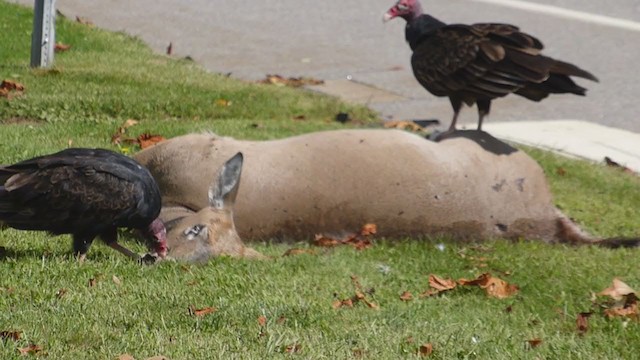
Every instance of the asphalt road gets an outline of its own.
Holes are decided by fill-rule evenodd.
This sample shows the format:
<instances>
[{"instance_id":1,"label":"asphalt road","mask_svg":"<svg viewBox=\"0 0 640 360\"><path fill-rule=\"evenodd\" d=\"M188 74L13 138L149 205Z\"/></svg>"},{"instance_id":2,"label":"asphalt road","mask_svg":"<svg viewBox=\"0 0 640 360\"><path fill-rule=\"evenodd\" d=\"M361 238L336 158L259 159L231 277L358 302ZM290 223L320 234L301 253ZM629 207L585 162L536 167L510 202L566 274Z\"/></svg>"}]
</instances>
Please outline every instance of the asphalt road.
<instances>
[{"instance_id":1,"label":"asphalt road","mask_svg":"<svg viewBox=\"0 0 640 360\"><path fill-rule=\"evenodd\" d=\"M163 54L168 44L172 42L174 56L190 56L213 72L231 73L240 79L255 80L274 73L289 76L310 76L327 80L349 79L397 94L393 100L370 101L369 105L378 110L387 118L438 118L448 125L452 112L447 99L434 97L421 88L412 75L409 62L411 53L404 39L404 21L399 18L383 25L382 14L393 4L393 0L291 0L229 1L193 0L182 2L167 0L57 0L57 8L68 17L82 16L90 19L98 26L139 36L155 50ZM448 23L505 22L515 24L544 41L547 55L577 64L598 76L601 82L578 81L589 90L587 96L555 95L540 103L534 103L516 95L494 101L488 122L503 121L565 119L585 120L640 133L637 98L640 94L640 29L597 23L585 16L570 18L559 16L553 11L539 12L511 7L513 0L423 0L424 10ZM549 5L633 22L640 27L640 3L636 0L617 0L613 3L594 0L530 0L529 4ZM476 123L476 110L464 109L459 122ZM12 0L32 6L34 1Z\"/></svg>"}]
</instances>

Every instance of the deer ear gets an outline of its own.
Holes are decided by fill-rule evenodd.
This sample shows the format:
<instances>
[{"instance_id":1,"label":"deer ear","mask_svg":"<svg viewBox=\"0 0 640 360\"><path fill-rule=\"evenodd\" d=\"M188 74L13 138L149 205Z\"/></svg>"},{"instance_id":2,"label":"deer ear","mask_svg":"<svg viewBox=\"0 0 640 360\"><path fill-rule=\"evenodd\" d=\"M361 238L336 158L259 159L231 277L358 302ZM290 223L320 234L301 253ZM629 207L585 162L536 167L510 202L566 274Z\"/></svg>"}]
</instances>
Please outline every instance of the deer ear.
<instances>
[{"instance_id":1,"label":"deer ear","mask_svg":"<svg viewBox=\"0 0 640 360\"><path fill-rule=\"evenodd\" d=\"M209 203L211 207L219 209L227 208L231 208L235 201L240 181L243 162L243 154L239 152L223 164L218 174L217 179L214 179L209 189L208 193Z\"/></svg>"}]
</instances>

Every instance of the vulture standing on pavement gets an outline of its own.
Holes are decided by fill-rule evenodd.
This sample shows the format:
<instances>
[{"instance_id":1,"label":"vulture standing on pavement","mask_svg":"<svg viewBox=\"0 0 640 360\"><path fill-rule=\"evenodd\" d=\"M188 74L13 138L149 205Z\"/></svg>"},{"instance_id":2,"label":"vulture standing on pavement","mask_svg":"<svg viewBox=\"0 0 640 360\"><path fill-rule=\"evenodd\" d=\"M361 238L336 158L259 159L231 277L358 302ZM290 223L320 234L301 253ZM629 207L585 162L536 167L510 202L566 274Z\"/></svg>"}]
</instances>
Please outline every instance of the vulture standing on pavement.
<instances>
[{"instance_id":1,"label":"vulture standing on pavement","mask_svg":"<svg viewBox=\"0 0 640 360\"><path fill-rule=\"evenodd\" d=\"M0 224L17 229L47 231L53 235L72 234L74 252L82 260L95 237L99 236L107 245L132 258L139 259L138 255L117 243L117 227L139 229L149 242L150 248L161 257L166 256L166 231L162 221L158 219L161 208L161 196L158 186L148 170L129 157L104 149L71 148L53 154L37 157L7 166L0 166Z\"/></svg>"},{"instance_id":2,"label":"vulture standing on pavement","mask_svg":"<svg viewBox=\"0 0 640 360\"><path fill-rule=\"evenodd\" d=\"M448 132L454 131L458 115L463 103L472 106L475 102L478 107L478 130L481 130L483 118L489 113L491 100L514 93L534 101L539 101L545 98L551 93L570 93L584 96L586 89L574 83L570 76L575 76L598 81L594 75L571 64L550 58L541 54L543 47L542 43L534 37L520 31L518 27L506 24L484 23L470 25L458 24L448 25L423 12L419 0L400 0L383 15L385 22L398 16L406 20L405 37L413 52L411 63L414 74L421 85L434 95L449 98L454 111L453 119Z\"/></svg>"}]
</instances>

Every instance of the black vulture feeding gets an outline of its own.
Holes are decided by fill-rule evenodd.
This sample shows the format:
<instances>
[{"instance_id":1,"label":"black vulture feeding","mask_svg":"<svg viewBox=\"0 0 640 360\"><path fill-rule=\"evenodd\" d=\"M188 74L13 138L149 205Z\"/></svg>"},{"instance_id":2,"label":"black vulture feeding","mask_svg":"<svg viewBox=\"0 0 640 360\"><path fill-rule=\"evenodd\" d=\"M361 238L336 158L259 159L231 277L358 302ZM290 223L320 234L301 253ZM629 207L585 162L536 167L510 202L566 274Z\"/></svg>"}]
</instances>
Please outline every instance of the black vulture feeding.
<instances>
[{"instance_id":1,"label":"black vulture feeding","mask_svg":"<svg viewBox=\"0 0 640 360\"><path fill-rule=\"evenodd\" d=\"M541 55L543 44L536 38L519 30L515 25L494 23L481 23L469 25L459 24L448 25L431 16L424 13L418 0L400 0L383 15L385 22L399 16L406 20L405 37L413 52L411 62L414 75L420 84L434 96L449 97L454 113L448 133L454 131L458 115L463 103L469 106L477 104L479 117L477 130L481 130L484 116L489 113L492 100L513 93L534 101L540 101L552 93L570 93L578 95L585 95L586 89L576 84L570 77L575 76L598 81L594 75L572 64Z\"/></svg>"},{"instance_id":2,"label":"black vulture feeding","mask_svg":"<svg viewBox=\"0 0 640 360\"><path fill-rule=\"evenodd\" d=\"M73 238L73 251L82 261L95 237L99 236L107 245L134 259L140 259L139 255L117 243L117 227L138 229L149 242L149 248L161 257L166 257L166 231L162 221L158 219L161 208L161 196L158 186L148 170L129 157L104 149L71 148L56 153L37 157L6 166L0 166L0 223L15 229L45 231L55 235L71 234Z\"/></svg>"}]
</instances>

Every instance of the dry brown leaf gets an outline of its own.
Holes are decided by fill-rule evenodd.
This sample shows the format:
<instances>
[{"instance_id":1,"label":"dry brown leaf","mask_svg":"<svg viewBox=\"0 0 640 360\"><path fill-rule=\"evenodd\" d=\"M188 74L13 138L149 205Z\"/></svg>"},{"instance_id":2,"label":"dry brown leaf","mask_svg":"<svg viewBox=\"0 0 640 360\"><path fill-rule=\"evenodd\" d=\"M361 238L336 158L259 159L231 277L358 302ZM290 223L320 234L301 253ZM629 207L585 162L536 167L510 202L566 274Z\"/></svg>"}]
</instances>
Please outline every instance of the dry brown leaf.
<instances>
[{"instance_id":1,"label":"dry brown leaf","mask_svg":"<svg viewBox=\"0 0 640 360\"><path fill-rule=\"evenodd\" d=\"M464 286L471 286L480 285L486 283L487 280L490 275L489 273L484 273L476 278L476 279L469 280L465 279L460 279L458 280L458 284Z\"/></svg>"},{"instance_id":2,"label":"dry brown leaf","mask_svg":"<svg viewBox=\"0 0 640 360\"><path fill-rule=\"evenodd\" d=\"M259 325L263 327L265 326L267 322L267 318L265 316L261 315L262 316L259 316L257 320Z\"/></svg>"},{"instance_id":3,"label":"dry brown leaf","mask_svg":"<svg viewBox=\"0 0 640 360\"><path fill-rule=\"evenodd\" d=\"M33 344L30 345L26 347L20 348L18 350L21 355L36 355L41 354L43 350L40 346Z\"/></svg>"},{"instance_id":4,"label":"dry brown leaf","mask_svg":"<svg viewBox=\"0 0 640 360\"><path fill-rule=\"evenodd\" d=\"M632 288L618 278L614 278L611 286L596 294L602 296L608 296L615 300L621 300L627 296L636 293Z\"/></svg>"},{"instance_id":5,"label":"dry brown leaf","mask_svg":"<svg viewBox=\"0 0 640 360\"><path fill-rule=\"evenodd\" d=\"M301 120L306 120L306 116L304 115L297 115L292 118L294 120L303 121Z\"/></svg>"},{"instance_id":6,"label":"dry brown leaf","mask_svg":"<svg viewBox=\"0 0 640 360\"><path fill-rule=\"evenodd\" d=\"M60 288L56 293L56 297L59 299L61 299L68 291L68 290L64 288Z\"/></svg>"},{"instance_id":7,"label":"dry brown leaf","mask_svg":"<svg viewBox=\"0 0 640 360\"><path fill-rule=\"evenodd\" d=\"M363 225L361 229L360 234L362 236L366 236L373 235L377 233L377 228L376 224L370 223L366 223L368 224Z\"/></svg>"},{"instance_id":8,"label":"dry brown leaf","mask_svg":"<svg viewBox=\"0 0 640 360\"><path fill-rule=\"evenodd\" d=\"M217 311L217 308L213 307L207 307L199 309L194 308L196 307L191 306L189 309L190 314L191 314L198 317L202 317L209 314L213 313Z\"/></svg>"},{"instance_id":9,"label":"dry brown leaf","mask_svg":"<svg viewBox=\"0 0 640 360\"><path fill-rule=\"evenodd\" d=\"M16 91L20 92L24 91L25 87L20 83L16 82L12 80L3 80L0 84L0 89L5 89L9 91Z\"/></svg>"},{"instance_id":10,"label":"dry brown leaf","mask_svg":"<svg viewBox=\"0 0 640 360\"><path fill-rule=\"evenodd\" d=\"M542 344L543 340L539 338L535 338L533 339L527 340L527 342L530 347L531 348L535 348Z\"/></svg>"},{"instance_id":11,"label":"dry brown leaf","mask_svg":"<svg viewBox=\"0 0 640 360\"><path fill-rule=\"evenodd\" d=\"M419 347L418 354L421 356L428 356L432 354L433 352L433 347L431 343L428 343L424 344Z\"/></svg>"},{"instance_id":12,"label":"dry brown leaf","mask_svg":"<svg viewBox=\"0 0 640 360\"><path fill-rule=\"evenodd\" d=\"M144 149L154 145L167 139L160 135L154 135L146 133L143 133L137 137L137 140L139 144L141 149Z\"/></svg>"},{"instance_id":13,"label":"dry brown leaf","mask_svg":"<svg viewBox=\"0 0 640 360\"><path fill-rule=\"evenodd\" d=\"M307 85L316 85L323 84L325 81L308 77L292 77L286 78L280 75L274 74L267 74L264 80L259 80L258 83L276 85L280 86L301 87Z\"/></svg>"},{"instance_id":14,"label":"dry brown leaf","mask_svg":"<svg viewBox=\"0 0 640 360\"><path fill-rule=\"evenodd\" d=\"M5 340L12 340L16 341L20 339L22 336L22 331L0 331L0 339Z\"/></svg>"},{"instance_id":15,"label":"dry brown leaf","mask_svg":"<svg viewBox=\"0 0 640 360\"><path fill-rule=\"evenodd\" d=\"M296 344L289 345L285 347L284 351L287 353L297 353L301 351L302 347L301 345L296 343Z\"/></svg>"},{"instance_id":16,"label":"dry brown leaf","mask_svg":"<svg viewBox=\"0 0 640 360\"><path fill-rule=\"evenodd\" d=\"M440 292L449 290L454 289L457 285L455 281L450 279L445 279L441 278L436 275L430 273L429 278L429 285L434 289Z\"/></svg>"},{"instance_id":17,"label":"dry brown leaf","mask_svg":"<svg viewBox=\"0 0 640 360\"><path fill-rule=\"evenodd\" d=\"M116 275L112 275L112 280L115 284L119 286L120 284L121 286L121 281Z\"/></svg>"},{"instance_id":18,"label":"dry brown leaf","mask_svg":"<svg viewBox=\"0 0 640 360\"><path fill-rule=\"evenodd\" d=\"M309 249L291 248L286 251L285 252L282 256L292 256L304 254L315 254L315 252L313 250Z\"/></svg>"},{"instance_id":19,"label":"dry brown leaf","mask_svg":"<svg viewBox=\"0 0 640 360\"><path fill-rule=\"evenodd\" d=\"M384 127L387 128L393 128L397 129L408 130L416 132L423 131L424 129L423 127L411 121L399 120L396 120L392 121L388 121L384 123Z\"/></svg>"},{"instance_id":20,"label":"dry brown leaf","mask_svg":"<svg viewBox=\"0 0 640 360\"><path fill-rule=\"evenodd\" d=\"M84 25L91 27L95 26L94 25L92 21L85 17L76 16L76 22L77 22Z\"/></svg>"},{"instance_id":21,"label":"dry brown leaf","mask_svg":"<svg viewBox=\"0 0 640 360\"><path fill-rule=\"evenodd\" d=\"M624 172L634 174L634 171L629 168L625 166L624 166L608 157L605 157L604 159L607 166L614 167L619 169Z\"/></svg>"},{"instance_id":22,"label":"dry brown leaf","mask_svg":"<svg viewBox=\"0 0 640 360\"><path fill-rule=\"evenodd\" d=\"M343 307L353 307L353 303L352 299L347 299L341 300L337 299L333 301L332 306L335 310L336 309Z\"/></svg>"},{"instance_id":23,"label":"dry brown leaf","mask_svg":"<svg viewBox=\"0 0 640 360\"><path fill-rule=\"evenodd\" d=\"M54 46L54 52L63 52L69 50L71 47L71 45L59 43L56 43Z\"/></svg>"},{"instance_id":24,"label":"dry brown leaf","mask_svg":"<svg viewBox=\"0 0 640 360\"><path fill-rule=\"evenodd\" d=\"M94 287L95 286L97 282L96 278L90 278L88 282L88 286L90 287Z\"/></svg>"},{"instance_id":25,"label":"dry brown leaf","mask_svg":"<svg viewBox=\"0 0 640 360\"><path fill-rule=\"evenodd\" d=\"M582 312L580 313L579 313L576 319L576 324L578 333L581 335L585 334L588 330L588 318L593 314L590 312Z\"/></svg>"},{"instance_id":26,"label":"dry brown leaf","mask_svg":"<svg viewBox=\"0 0 640 360\"><path fill-rule=\"evenodd\" d=\"M281 315L281 317L280 315L276 321L277 324L284 324L286 321L287 320L285 316Z\"/></svg>"},{"instance_id":27,"label":"dry brown leaf","mask_svg":"<svg viewBox=\"0 0 640 360\"><path fill-rule=\"evenodd\" d=\"M128 354L122 354L118 356L117 360L135 360L135 359L132 355Z\"/></svg>"},{"instance_id":28,"label":"dry brown leaf","mask_svg":"<svg viewBox=\"0 0 640 360\"><path fill-rule=\"evenodd\" d=\"M565 176L567 172L563 167L557 167L556 170L556 174L560 176Z\"/></svg>"},{"instance_id":29,"label":"dry brown leaf","mask_svg":"<svg viewBox=\"0 0 640 360\"><path fill-rule=\"evenodd\" d=\"M400 295L400 299L404 301L409 301L413 300L413 296L409 291L405 291Z\"/></svg>"},{"instance_id":30,"label":"dry brown leaf","mask_svg":"<svg viewBox=\"0 0 640 360\"><path fill-rule=\"evenodd\" d=\"M316 234L313 243L313 245L323 247L332 247L337 246L341 244L341 241L338 240L334 238L327 237L321 234Z\"/></svg>"},{"instance_id":31,"label":"dry brown leaf","mask_svg":"<svg viewBox=\"0 0 640 360\"><path fill-rule=\"evenodd\" d=\"M503 280L496 277L489 276L486 283L480 285L481 288L485 289L488 295L494 297L501 299L509 297L516 294L519 289L517 285L510 284Z\"/></svg>"},{"instance_id":32,"label":"dry brown leaf","mask_svg":"<svg viewBox=\"0 0 640 360\"><path fill-rule=\"evenodd\" d=\"M639 314L638 313L638 305L634 298L634 300L631 304L615 307L610 308L604 310L604 314L608 317L622 317L637 318Z\"/></svg>"}]
</instances>

